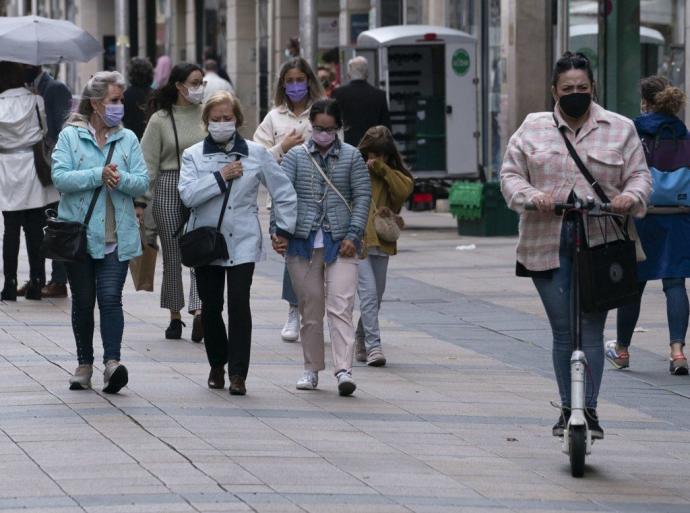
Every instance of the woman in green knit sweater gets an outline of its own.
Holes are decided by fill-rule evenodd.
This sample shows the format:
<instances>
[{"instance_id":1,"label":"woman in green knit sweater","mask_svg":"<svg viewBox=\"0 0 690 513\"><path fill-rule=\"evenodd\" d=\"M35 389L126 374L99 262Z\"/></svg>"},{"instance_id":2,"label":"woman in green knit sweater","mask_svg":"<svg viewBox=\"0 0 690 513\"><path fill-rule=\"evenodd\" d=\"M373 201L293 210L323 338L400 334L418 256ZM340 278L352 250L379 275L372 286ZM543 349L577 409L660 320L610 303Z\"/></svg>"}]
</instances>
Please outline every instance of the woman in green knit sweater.
<instances>
[{"instance_id":1,"label":"woman in green knit sweater","mask_svg":"<svg viewBox=\"0 0 690 513\"><path fill-rule=\"evenodd\" d=\"M149 103L150 118L140 144L148 167L150 183L149 197L153 197L152 212L161 241L164 269L160 307L170 310L170 324L165 332L166 339L180 339L182 335L181 311L185 305L180 250L174 234L185 218L185 210L179 195L178 188L181 155L184 150L204 139L207 134L202 124L203 72L197 65L183 63L173 67L168 83L154 94ZM195 276L192 269L188 309L194 317L191 339L200 343L204 336L201 320L201 303L197 292Z\"/></svg>"}]
</instances>

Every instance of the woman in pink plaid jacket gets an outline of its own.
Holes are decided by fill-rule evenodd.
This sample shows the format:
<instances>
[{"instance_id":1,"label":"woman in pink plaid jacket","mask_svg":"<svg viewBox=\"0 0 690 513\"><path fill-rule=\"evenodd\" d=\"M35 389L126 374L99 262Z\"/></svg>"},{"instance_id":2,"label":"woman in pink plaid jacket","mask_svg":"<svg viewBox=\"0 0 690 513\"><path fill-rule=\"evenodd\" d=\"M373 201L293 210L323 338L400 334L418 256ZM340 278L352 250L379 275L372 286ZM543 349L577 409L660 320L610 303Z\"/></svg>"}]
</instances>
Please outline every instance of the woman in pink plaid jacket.
<instances>
[{"instance_id":1,"label":"woman in pink plaid jacket","mask_svg":"<svg viewBox=\"0 0 690 513\"><path fill-rule=\"evenodd\" d=\"M561 402L561 414L552 431L554 436L562 436L570 411L570 376L571 336L570 302L573 222L553 214L554 203L563 203L573 198L598 197L570 156L560 131L566 135L592 175L602 187L617 212L644 215L646 200L651 190L651 179L640 141L633 124L629 119L604 109L591 100L595 92L592 70L589 61L584 55L566 52L556 64L553 75L552 92L556 105L553 112L530 113L509 141L501 172L501 188L509 207L520 213L520 225L517 249L517 275L532 278L542 301L553 332L553 361ZM603 430L599 424L596 410L604 363L603 334L607 312L582 313L582 344L592 374L586 385L586 413L593 438L603 438ZM591 224L589 243L593 245L604 239L597 224ZM535 204L537 212L525 212L525 203Z\"/></svg>"}]
</instances>

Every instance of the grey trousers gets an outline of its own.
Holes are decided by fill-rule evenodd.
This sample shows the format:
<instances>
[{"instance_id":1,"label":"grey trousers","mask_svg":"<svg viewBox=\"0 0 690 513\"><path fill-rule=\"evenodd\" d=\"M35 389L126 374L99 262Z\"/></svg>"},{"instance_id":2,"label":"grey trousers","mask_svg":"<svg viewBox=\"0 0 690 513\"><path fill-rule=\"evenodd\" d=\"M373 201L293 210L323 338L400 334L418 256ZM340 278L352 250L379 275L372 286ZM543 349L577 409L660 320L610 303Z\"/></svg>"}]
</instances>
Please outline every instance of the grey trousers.
<instances>
[{"instance_id":1,"label":"grey trousers","mask_svg":"<svg viewBox=\"0 0 690 513\"><path fill-rule=\"evenodd\" d=\"M389 256L379 253L377 254L369 254L365 260L360 261L358 279L358 286L357 290L360 302L360 317L356 332L356 338L364 341L367 352L381 345L381 340L378 315L385 288Z\"/></svg>"}]
</instances>

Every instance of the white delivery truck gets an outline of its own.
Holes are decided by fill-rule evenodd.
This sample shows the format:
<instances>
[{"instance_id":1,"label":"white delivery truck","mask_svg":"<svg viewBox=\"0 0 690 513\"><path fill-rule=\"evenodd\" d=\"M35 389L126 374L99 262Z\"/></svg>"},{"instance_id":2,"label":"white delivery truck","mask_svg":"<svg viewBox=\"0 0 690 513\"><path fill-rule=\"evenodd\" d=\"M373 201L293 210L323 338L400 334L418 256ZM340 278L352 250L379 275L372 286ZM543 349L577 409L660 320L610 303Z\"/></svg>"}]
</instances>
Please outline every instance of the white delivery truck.
<instances>
[{"instance_id":1,"label":"white delivery truck","mask_svg":"<svg viewBox=\"0 0 690 513\"><path fill-rule=\"evenodd\" d=\"M437 198L446 198L453 179L474 178L479 176L478 159L480 144L477 45L476 38L466 33L445 27L421 25L404 25L376 28L359 34L354 54L366 57L370 67L369 82L387 92L393 135L415 178L415 190L408 203L410 210L434 209Z\"/></svg>"}]
</instances>

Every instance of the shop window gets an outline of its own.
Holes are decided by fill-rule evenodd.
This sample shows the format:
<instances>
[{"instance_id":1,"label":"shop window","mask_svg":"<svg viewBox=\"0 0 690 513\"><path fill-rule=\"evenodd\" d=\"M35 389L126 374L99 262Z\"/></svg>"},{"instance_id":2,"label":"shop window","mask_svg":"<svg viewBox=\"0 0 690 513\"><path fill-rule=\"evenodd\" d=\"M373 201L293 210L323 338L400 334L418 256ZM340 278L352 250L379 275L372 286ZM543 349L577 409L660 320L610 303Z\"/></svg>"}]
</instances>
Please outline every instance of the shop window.
<instances>
[{"instance_id":1,"label":"shop window","mask_svg":"<svg viewBox=\"0 0 690 513\"><path fill-rule=\"evenodd\" d=\"M684 87L684 34L685 4L684 0L640 1L640 71L641 77L657 74L665 76L680 87ZM598 68L599 5L597 1L589 0L570 0L568 4L569 20L568 35L568 50L581 52L589 58L596 75Z\"/></svg>"}]
</instances>

